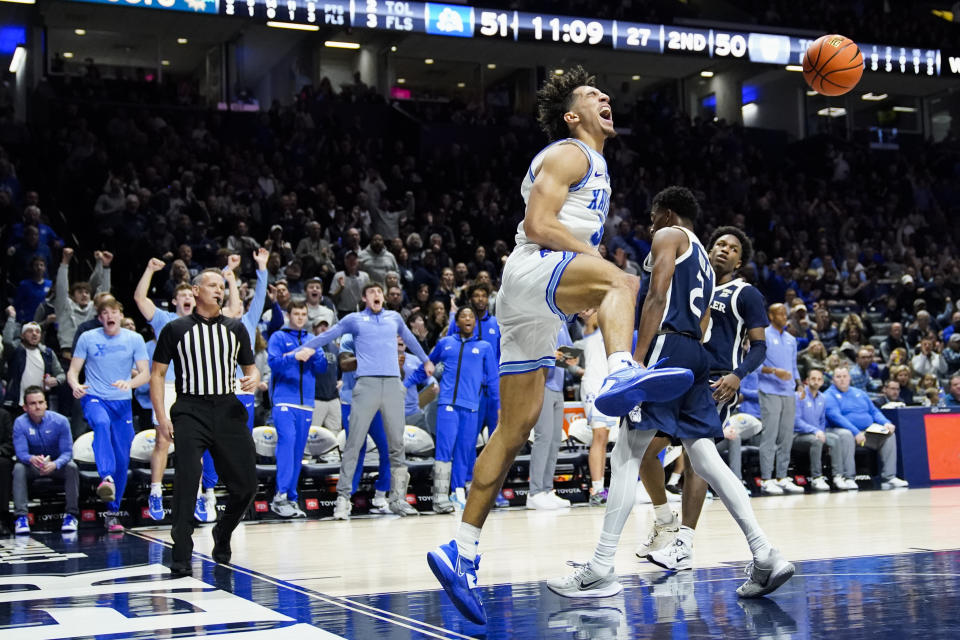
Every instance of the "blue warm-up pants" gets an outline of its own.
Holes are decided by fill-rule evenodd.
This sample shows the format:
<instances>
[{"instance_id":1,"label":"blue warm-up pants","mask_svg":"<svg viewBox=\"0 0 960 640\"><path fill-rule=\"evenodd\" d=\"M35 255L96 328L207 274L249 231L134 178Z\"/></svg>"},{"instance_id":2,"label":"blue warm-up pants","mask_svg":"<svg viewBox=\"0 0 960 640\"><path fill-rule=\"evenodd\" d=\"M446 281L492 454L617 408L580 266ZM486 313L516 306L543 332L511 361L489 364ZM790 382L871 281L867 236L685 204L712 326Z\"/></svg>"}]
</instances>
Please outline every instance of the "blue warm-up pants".
<instances>
[{"instance_id":1,"label":"blue warm-up pants","mask_svg":"<svg viewBox=\"0 0 960 640\"><path fill-rule=\"evenodd\" d=\"M492 436L497 426L498 418L498 406L491 398L485 387L482 387L479 401L479 407L477 413L477 419L476 434L481 433L485 425L488 429L488 438ZM473 445L469 454L469 458L466 464L467 471L466 480L468 482L472 480L474 466L477 458L476 443L476 436L475 436ZM458 485L450 485L455 487Z\"/></svg>"},{"instance_id":2,"label":"blue warm-up pants","mask_svg":"<svg viewBox=\"0 0 960 640\"><path fill-rule=\"evenodd\" d=\"M276 452L276 494L285 493L290 501L296 502L298 497L297 490L304 452L311 424L313 408L290 405L279 405L272 408L274 426L278 436Z\"/></svg>"},{"instance_id":3,"label":"blue warm-up pants","mask_svg":"<svg viewBox=\"0 0 960 640\"><path fill-rule=\"evenodd\" d=\"M435 460L439 462L452 461L451 484L452 489L464 487L468 478L468 474L472 472L472 463L476 456L476 445L478 422L478 411L451 405L438 405L435 453Z\"/></svg>"},{"instance_id":4,"label":"blue warm-up pants","mask_svg":"<svg viewBox=\"0 0 960 640\"><path fill-rule=\"evenodd\" d=\"M106 400L87 394L82 399L84 417L94 430L93 446L95 461L100 478L112 477L115 487L115 500L107 504L111 512L118 512L125 488L129 466L130 449L134 436L132 420L132 404L130 399L120 400Z\"/></svg>"}]
</instances>

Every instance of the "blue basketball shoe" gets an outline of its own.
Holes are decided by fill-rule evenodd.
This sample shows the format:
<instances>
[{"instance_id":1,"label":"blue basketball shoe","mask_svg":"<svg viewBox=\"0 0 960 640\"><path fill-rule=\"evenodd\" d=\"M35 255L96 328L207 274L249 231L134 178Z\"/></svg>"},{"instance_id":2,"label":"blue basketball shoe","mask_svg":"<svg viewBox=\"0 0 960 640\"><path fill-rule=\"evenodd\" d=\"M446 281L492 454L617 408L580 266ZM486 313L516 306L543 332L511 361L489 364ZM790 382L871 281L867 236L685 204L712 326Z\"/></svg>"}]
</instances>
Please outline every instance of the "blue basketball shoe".
<instances>
[{"instance_id":1,"label":"blue basketball shoe","mask_svg":"<svg viewBox=\"0 0 960 640\"><path fill-rule=\"evenodd\" d=\"M195 507L194 516L197 521L203 523L207 522L207 516L206 503L204 497L201 496L197 498Z\"/></svg>"},{"instance_id":2,"label":"blue basketball shoe","mask_svg":"<svg viewBox=\"0 0 960 640\"><path fill-rule=\"evenodd\" d=\"M151 494L148 499L148 513L151 518L156 521L162 521L165 516L163 505L162 496Z\"/></svg>"},{"instance_id":3,"label":"blue basketball shoe","mask_svg":"<svg viewBox=\"0 0 960 640\"><path fill-rule=\"evenodd\" d=\"M609 416L625 416L640 402L666 402L680 396L692 386L694 379L693 372L686 368L670 367L657 368L665 361L661 360L652 366L644 368L634 364L623 368L607 376L604 380L600 390L593 403L597 410Z\"/></svg>"},{"instance_id":4,"label":"blue basketball shoe","mask_svg":"<svg viewBox=\"0 0 960 640\"><path fill-rule=\"evenodd\" d=\"M460 556L455 539L441 546L427 554L427 561L433 573L454 605L463 616L475 624L484 625L487 621L477 585L476 571L479 565L479 555L472 561Z\"/></svg>"}]
</instances>

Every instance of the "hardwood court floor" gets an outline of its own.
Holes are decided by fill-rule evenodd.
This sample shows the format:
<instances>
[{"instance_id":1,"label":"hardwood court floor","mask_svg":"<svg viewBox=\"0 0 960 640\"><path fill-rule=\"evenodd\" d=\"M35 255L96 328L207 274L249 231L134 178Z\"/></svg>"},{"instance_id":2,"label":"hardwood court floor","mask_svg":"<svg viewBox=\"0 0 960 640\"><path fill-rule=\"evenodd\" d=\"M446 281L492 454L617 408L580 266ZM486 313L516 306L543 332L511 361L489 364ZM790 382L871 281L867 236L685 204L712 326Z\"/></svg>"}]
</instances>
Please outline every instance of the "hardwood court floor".
<instances>
[{"instance_id":1,"label":"hardwood court floor","mask_svg":"<svg viewBox=\"0 0 960 640\"><path fill-rule=\"evenodd\" d=\"M413 519L388 516L357 518L345 523L331 520L244 524L233 535L234 564L324 594L339 596L432 590L439 588L425 562L425 553L453 536L460 518L449 515L424 515ZM960 548L960 487L816 494L754 498L751 502L762 527L787 558L794 561L899 554L917 550L934 551ZM532 583L567 573L566 560L586 561L590 557L602 527L603 508L580 507L548 512L516 509L491 513L479 544L483 560L479 575L480 585ZM695 568L741 565L749 561L749 551L742 534L718 499L705 506L694 544ZM624 532L616 567L619 576L640 575L655 577L665 572L634 556L634 548L651 525L653 514L649 505L637 505ZM196 551L208 555L213 547L208 526L195 533ZM139 531L158 540L169 541L168 530L146 528Z\"/></svg>"}]
</instances>

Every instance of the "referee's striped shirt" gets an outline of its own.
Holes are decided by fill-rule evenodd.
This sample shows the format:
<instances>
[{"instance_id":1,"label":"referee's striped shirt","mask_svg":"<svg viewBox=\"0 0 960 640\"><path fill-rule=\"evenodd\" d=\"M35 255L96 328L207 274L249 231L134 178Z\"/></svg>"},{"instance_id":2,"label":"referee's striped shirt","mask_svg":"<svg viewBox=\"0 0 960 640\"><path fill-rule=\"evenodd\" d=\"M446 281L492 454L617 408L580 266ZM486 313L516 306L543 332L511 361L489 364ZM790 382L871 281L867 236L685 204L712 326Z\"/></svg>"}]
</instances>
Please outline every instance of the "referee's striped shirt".
<instances>
[{"instance_id":1,"label":"referee's striped shirt","mask_svg":"<svg viewBox=\"0 0 960 640\"><path fill-rule=\"evenodd\" d=\"M195 313L170 322L161 330L153 358L154 362L166 364L173 360L176 377L175 385L178 395L208 396L233 394L235 374L238 365L244 366L254 364L254 357L250 344L249 336L240 319L226 317L222 315L212 319L204 318Z\"/></svg>"}]
</instances>

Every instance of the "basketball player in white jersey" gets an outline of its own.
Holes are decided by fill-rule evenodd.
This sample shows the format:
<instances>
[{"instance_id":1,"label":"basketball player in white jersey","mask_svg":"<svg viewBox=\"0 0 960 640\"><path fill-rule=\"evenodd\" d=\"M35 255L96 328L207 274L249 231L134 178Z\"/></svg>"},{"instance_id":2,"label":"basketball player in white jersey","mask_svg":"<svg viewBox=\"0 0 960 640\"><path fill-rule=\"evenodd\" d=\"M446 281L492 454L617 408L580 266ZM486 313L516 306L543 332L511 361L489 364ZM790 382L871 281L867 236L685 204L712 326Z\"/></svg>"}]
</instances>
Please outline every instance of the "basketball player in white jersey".
<instances>
[{"instance_id":1,"label":"basketball player in white jersey","mask_svg":"<svg viewBox=\"0 0 960 640\"><path fill-rule=\"evenodd\" d=\"M601 258L598 251L609 206L611 190L607 165L602 154L605 140L616 135L608 96L593 85L595 80L579 67L549 78L537 96L539 123L553 142L534 157L520 187L527 209L516 236L516 246L505 264L496 310L501 326L501 422L477 460L471 489L456 538L428 554L428 564L459 611L472 622L484 625L486 617L476 584L476 565L480 531L516 455L525 442L542 409L547 370L555 365L555 339L561 324L570 314L597 307L611 372L601 391L623 406L622 416L636 403L636 391L648 397L659 392L660 385L677 386L677 379L644 370L632 359L631 350L639 280Z\"/></svg>"}]
</instances>

